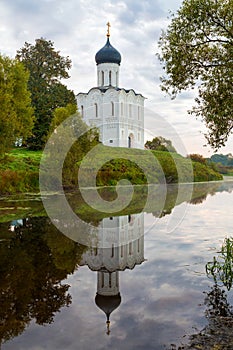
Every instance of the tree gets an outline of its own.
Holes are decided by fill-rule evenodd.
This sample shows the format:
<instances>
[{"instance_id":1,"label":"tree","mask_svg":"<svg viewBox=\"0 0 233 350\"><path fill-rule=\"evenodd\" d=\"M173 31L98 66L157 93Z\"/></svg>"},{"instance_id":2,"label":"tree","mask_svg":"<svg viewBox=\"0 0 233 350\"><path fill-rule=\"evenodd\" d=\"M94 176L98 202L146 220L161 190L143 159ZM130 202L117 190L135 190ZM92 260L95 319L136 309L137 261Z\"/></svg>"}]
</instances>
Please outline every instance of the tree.
<instances>
[{"instance_id":1,"label":"tree","mask_svg":"<svg viewBox=\"0 0 233 350\"><path fill-rule=\"evenodd\" d=\"M164 138L160 136L159 137L155 137L152 141L147 141L145 144L145 148L153 150L162 151L172 152L176 152L176 151L171 141Z\"/></svg>"},{"instance_id":2,"label":"tree","mask_svg":"<svg viewBox=\"0 0 233 350\"><path fill-rule=\"evenodd\" d=\"M198 154L191 154L187 156L189 158L193 161L198 162L202 164L208 165L207 164L206 160L202 155Z\"/></svg>"},{"instance_id":3,"label":"tree","mask_svg":"<svg viewBox=\"0 0 233 350\"><path fill-rule=\"evenodd\" d=\"M216 149L224 145L232 132L233 126L233 107L232 103L233 99L233 33L232 28L233 8L233 4L232 0L184 0L182 5L176 15L174 15L168 28L160 37L159 44L161 51L159 58L167 75L161 78L162 82L162 90L169 92L174 99L178 93L189 88L197 87L199 96L196 99L196 105L188 112L202 118L208 129L207 139L209 144Z\"/></svg>"},{"instance_id":4,"label":"tree","mask_svg":"<svg viewBox=\"0 0 233 350\"><path fill-rule=\"evenodd\" d=\"M17 60L13 60L5 56L0 56L0 107L1 105L0 114L0 156L3 156L5 152L9 149L18 138L24 139L30 135L33 125L34 120L33 115L33 110L31 103L30 93L27 88L27 86L29 75L22 63L18 62Z\"/></svg>"},{"instance_id":5,"label":"tree","mask_svg":"<svg viewBox=\"0 0 233 350\"><path fill-rule=\"evenodd\" d=\"M8 224L1 224L1 231L8 231L8 239L0 243L0 253L1 257L0 266L0 296L1 300L0 317L0 344L9 340L21 334L29 323L34 320L37 324L44 325L52 323L56 314L62 307L69 306L72 300L71 296L68 292L70 286L64 281L68 274L72 274L78 267L80 263L82 255L86 248L71 240L59 232L47 217L33 217L24 222L23 226L15 227L14 235L9 236Z\"/></svg>"},{"instance_id":6,"label":"tree","mask_svg":"<svg viewBox=\"0 0 233 350\"><path fill-rule=\"evenodd\" d=\"M18 51L16 57L23 63L30 73L30 77L28 83L28 87L31 92L32 100L32 104L35 110L35 115L36 119L32 137L28 140L28 144L31 149L41 149L45 143L49 129L53 112L56 108L65 106L69 103L75 104L76 102L74 93L61 83L60 80L69 78L68 70L71 68L71 60L67 57L61 56L59 51L54 51L53 42L41 38L35 40L35 46L26 42L23 48Z\"/></svg>"},{"instance_id":7,"label":"tree","mask_svg":"<svg viewBox=\"0 0 233 350\"><path fill-rule=\"evenodd\" d=\"M77 110L77 104L66 104L68 106L56 108L53 114L49 131L48 138L54 133L56 136L56 141L52 141L50 152L47 149L43 165L43 172L47 178L50 177L53 184L56 184L57 171L53 169L57 169L57 164L60 164L62 168L63 172L63 185L68 187L78 184L78 173L79 163L88 152L94 147L99 144L99 130L93 126L90 130ZM69 142L70 139L74 139L75 141L67 153L64 162L60 163L65 143ZM55 130L59 127L59 131Z\"/></svg>"}]
</instances>

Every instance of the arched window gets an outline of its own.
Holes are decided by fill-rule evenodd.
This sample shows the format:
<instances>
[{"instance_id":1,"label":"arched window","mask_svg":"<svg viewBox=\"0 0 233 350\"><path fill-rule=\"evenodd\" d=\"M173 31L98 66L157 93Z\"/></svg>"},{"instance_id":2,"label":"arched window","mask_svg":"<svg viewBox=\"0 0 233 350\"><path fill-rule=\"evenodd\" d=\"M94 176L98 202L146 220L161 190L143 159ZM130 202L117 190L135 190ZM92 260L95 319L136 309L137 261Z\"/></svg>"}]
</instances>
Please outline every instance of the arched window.
<instances>
[{"instance_id":1,"label":"arched window","mask_svg":"<svg viewBox=\"0 0 233 350\"><path fill-rule=\"evenodd\" d=\"M114 102L111 102L111 115L114 116Z\"/></svg>"},{"instance_id":2,"label":"arched window","mask_svg":"<svg viewBox=\"0 0 233 350\"><path fill-rule=\"evenodd\" d=\"M98 107L97 103L94 104L95 114L96 119L98 116Z\"/></svg>"},{"instance_id":3,"label":"arched window","mask_svg":"<svg viewBox=\"0 0 233 350\"><path fill-rule=\"evenodd\" d=\"M112 85L112 73L113 72L109 71L109 85Z\"/></svg>"},{"instance_id":4,"label":"arched window","mask_svg":"<svg viewBox=\"0 0 233 350\"><path fill-rule=\"evenodd\" d=\"M84 108L82 104L81 107L81 116L84 117Z\"/></svg>"},{"instance_id":5,"label":"arched window","mask_svg":"<svg viewBox=\"0 0 233 350\"><path fill-rule=\"evenodd\" d=\"M124 112L124 105L122 101L121 103L121 116L123 116Z\"/></svg>"},{"instance_id":6,"label":"arched window","mask_svg":"<svg viewBox=\"0 0 233 350\"><path fill-rule=\"evenodd\" d=\"M140 120L140 106L138 106L138 120Z\"/></svg>"},{"instance_id":7,"label":"arched window","mask_svg":"<svg viewBox=\"0 0 233 350\"><path fill-rule=\"evenodd\" d=\"M102 82L101 85L104 86L104 71L101 71L101 78Z\"/></svg>"}]
</instances>

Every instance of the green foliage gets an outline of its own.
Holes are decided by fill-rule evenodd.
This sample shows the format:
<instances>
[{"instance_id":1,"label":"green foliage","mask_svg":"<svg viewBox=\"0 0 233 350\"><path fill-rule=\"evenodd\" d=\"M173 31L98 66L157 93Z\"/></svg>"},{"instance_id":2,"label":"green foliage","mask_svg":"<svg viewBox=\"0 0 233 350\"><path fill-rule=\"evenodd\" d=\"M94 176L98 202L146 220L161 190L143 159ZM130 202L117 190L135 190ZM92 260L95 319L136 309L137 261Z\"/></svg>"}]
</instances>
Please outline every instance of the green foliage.
<instances>
[{"instance_id":1,"label":"green foliage","mask_svg":"<svg viewBox=\"0 0 233 350\"><path fill-rule=\"evenodd\" d=\"M90 183L89 180L93 177L93 173L97 174L96 182L97 186L109 186L116 185L118 181L125 179L129 180L132 184L139 185L149 183L159 184L165 179L166 183L181 183L220 180L222 180L222 176L208 165L197 162L193 162L193 174L191 171L189 160L176 153L160 151L151 151L154 154L155 162L151 162L150 151L136 149L120 148L120 158L119 155L119 148L110 147L99 145L100 147L94 155L95 162L86 163L84 167L86 186ZM42 151L31 151L27 149L14 149L0 162L0 194L5 194L21 192L35 191L39 191L39 182L38 175ZM99 143L98 132L94 129L84 133L73 145L67 155L63 165L63 186L67 189L77 188L78 184L78 175L79 167L82 162L83 157ZM49 164L59 161L59 153L64 144L58 142L56 146L56 156L49 160ZM56 190L56 175L46 171L46 178L54 183L54 190ZM86 129L81 117L75 118L77 128L80 120L80 128ZM143 170L136 164L141 164L147 171L149 177L147 180ZM105 159L111 153L112 159L106 163ZM99 163L103 164L100 168L96 168L95 164Z\"/></svg>"},{"instance_id":2,"label":"green foliage","mask_svg":"<svg viewBox=\"0 0 233 350\"><path fill-rule=\"evenodd\" d=\"M30 74L28 83L28 87L31 93L32 102L35 112L36 121L33 131L33 136L27 142L31 149L41 149L45 143L50 126L53 112L56 108L65 106L69 103L74 104L76 103L74 93L61 83L60 80L69 78L68 70L71 68L71 62L69 58L61 56L59 51L54 50L53 43L42 38L36 39L35 46L26 42L23 48L17 52L17 57L25 66L29 70Z\"/></svg>"},{"instance_id":3,"label":"green foliage","mask_svg":"<svg viewBox=\"0 0 233 350\"><path fill-rule=\"evenodd\" d=\"M26 149L22 148L14 148L11 152L7 153L0 163L0 194L10 194L22 192L33 192L38 191L39 187L39 167L41 156L41 151L30 151Z\"/></svg>"},{"instance_id":4,"label":"green foliage","mask_svg":"<svg viewBox=\"0 0 233 350\"><path fill-rule=\"evenodd\" d=\"M50 172L48 168L52 169L54 164L58 164L61 162L60 155L64 146L65 141L71 139L75 140L71 147L67 153L63 164L61 164L63 175L63 183L64 187L77 186L79 163L90 150L99 143L99 134L96 128L89 129L77 111L77 105L69 104L65 107L57 108L54 112L48 136L52 136L53 133L56 134L56 142L51 147L53 151L48 153L42 163L44 168L42 176L46 176L46 181L50 181L54 183L55 187L58 182L57 175ZM59 132L55 129L59 126Z\"/></svg>"},{"instance_id":5,"label":"green foliage","mask_svg":"<svg viewBox=\"0 0 233 350\"><path fill-rule=\"evenodd\" d=\"M176 151L171 141L164 138L160 136L159 137L155 137L152 141L147 141L145 144L145 148L147 149L160 151L175 152L177 152Z\"/></svg>"},{"instance_id":6,"label":"green foliage","mask_svg":"<svg viewBox=\"0 0 233 350\"><path fill-rule=\"evenodd\" d=\"M206 272L208 276L213 278L216 283L222 283L229 291L232 287L233 281L233 238L226 238L219 254L218 258L214 257L213 262L208 262L206 265Z\"/></svg>"},{"instance_id":7,"label":"green foliage","mask_svg":"<svg viewBox=\"0 0 233 350\"><path fill-rule=\"evenodd\" d=\"M224 154L215 154L211 156L211 157L208 161L215 165L215 169L220 172L220 173L225 175L229 175L233 176L233 158L232 154L222 155Z\"/></svg>"},{"instance_id":8,"label":"green foliage","mask_svg":"<svg viewBox=\"0 0 233 350\"><path fill-rule=\"evenodd\" d=\"M0 157L2 157L7 150L16 142L17 138L24 139L30 135L32 130L34 120L33 117L33 109L31 106L30 92L28 91L27 86L29 75L22 63L0 55L0 104L1 108L0 113Z\"/></svg>"},{"instance_id":9,"label":"green foliage","mask_svg":"<svg viewBox=\"0 0 233 350\"><path fill-rule=\"evenodd\" d=\"M199 95L196 99L196 105L190 113L200 116L204 121L209 131L206 136L209 143L213 148L218 148L224 145L232 131L233 127L232 102L233 98L232 90L233 82L233 64L232 60L233 50L233 35L232 30L233 4L232 0L224 0L220 1L212 0L184 0L177 14L173 16L171 22L166 31L162 35L159 42L161 53L159 57L163 64L166 76L162 77L162 89L167 92L171 92L173 98L182 91L197 86Z\"/></svg>"},{"instance_id":10,"label":"green foliage","mask_svg":"<svg viewBox=\"0 0 233 350\"><path fill-rule=\"evenodd\" d=\"M52 134L57 127L69 117L77 112L77 104L70 104L70 103L63 107L57 108L56 108L53 113L53 115L50 126L48 137ZM83 131L86 130L86 124L84 127L84 122L82 128ZM80 128L81 126L81 120L78 127Z\"/></svg>"},{"instance_id":11,"label":"green foliage","mask_svg":"<svg viewBox=\"0 0 233 350\"><path fill-rule=\"evenodd\" d=\"M0 343L4 342L22 333L28 324L33 320L40 325L51 324L56 313L62 308L71 304L71 297L68 292L69 286L61 281L66 278L68 274L73 273L79 263L85 248L63 236L51 223L48 218L44 218L32 218L28 220L23 220L23 226L15 226L14 236L10 237L9 229L9 223L1 226L1 233L4 229L8 231L8 238L2 241L0 247L0 256L1 254L0 269L1 278L0 285L1 304L0 315L1 322L0 333Z\"/></svg>"},{"instance_id":12,"label":"green foliage","mask_svg":"<svg viewBox=\"0 0 233 350\"><path fill-rule=\"evenodd\" d=\"M198 162L202 164L206 164L206 160L202 155L196 154L191 154L187 156L189 157L187 158L189 158L193 161Z\"/></svg>"},{"instance_id":13,"label":"green foliage","mask_svg":"<svg viewBox=\"0 0 233 350\"><path fill-rule=\"evenodd\" d=\"M93 176L93 173L97 173L97 178L96 182L98 186L106 185L115 185L120 180L124 178L130 180L133 184L160 183L164 181L164 177L167 183L187 182L198 181L204 181L219 180L223 177L206 165L197 163L197 166L194 162L194 174L192 174L189 160L176 153L172 153L163 151L150 151L145 150L122 148L120 149L121 155L119 158L119 148L102 146L94 156L96 161L85 165L86 182L87 186L89 182L89 178ZM143 164L144 169L147 169L148 177L150 178L146 179L144 172L137 164ZM110 154L112 155L112 160L105 163L106 156ZM95 165L100 163L104 165L100 169L96 169ZM151 162L151 152L152 152L155 158L155 162ZM128 160L129 156L135 158L135 161L131 160L131 161Z\"/></svg>"}]
</instances>

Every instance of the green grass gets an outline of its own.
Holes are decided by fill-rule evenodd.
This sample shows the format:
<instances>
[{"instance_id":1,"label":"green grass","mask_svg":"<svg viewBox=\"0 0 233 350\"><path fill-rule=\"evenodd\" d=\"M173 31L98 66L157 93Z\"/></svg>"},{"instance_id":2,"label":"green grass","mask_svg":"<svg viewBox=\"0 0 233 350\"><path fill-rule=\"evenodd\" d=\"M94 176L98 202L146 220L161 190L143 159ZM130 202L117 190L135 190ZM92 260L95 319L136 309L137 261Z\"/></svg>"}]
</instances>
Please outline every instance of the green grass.
<instances>
[{"instance_id":1,"label":"green grass","mask_svg":"<svg viewBox=\"0 0 233 350\"><path fill-rule=\"evenodd\" d=\"M42 155L42 151L31 151L24 148L14 148L16 149L12 149L9 153L6 153L5 157L1 160L0 165L0 169L3 170L10 169L16 171L22 170L33 171L38 171L39 166L41 157Z\"/></svg>"},{"instance_id":2,"label":"green grass","mask_svg":"<svg viewBox=\"0 0 233 350\"><path fill-rule=\"evenodd\" d=\"M39 191L39 166L42 153L41 151L30 151L26 149L22 148L16 148L7 153L6 153L4 158L0 161L0 194L10 194L26 192L30 192Z\"/></svg>"},{"instance_id":3,"label":"green grass","mask_svg":"<svg viewBox=\"0 0 233 350\"><path fill-rule=\"evenodd\" d=\"M222 176L211 168L206 165L196 162L190 162L190 159L185 158L176 153L135 149L110 147L99 145L92 150L89 154L85 162L81 160L76 168L72 162L72 167L63 171L63 178L64 184L67 189L71 189L77 186L77 176L78 166L82 165L85 176L84 186L89 186L94 173L96 176L96 186L113 186L123 179L127 179L134 185L166 183L184 183L196 181L206 181L221 180ZM0 195L28 192L39 192L39 167L42 154L42 151L30 151L24 148L16 148L7 153L0 163ZM48 171L45 175L49 182L56 183L56 174L52 174Z\"/></svg>"}]
</instances>

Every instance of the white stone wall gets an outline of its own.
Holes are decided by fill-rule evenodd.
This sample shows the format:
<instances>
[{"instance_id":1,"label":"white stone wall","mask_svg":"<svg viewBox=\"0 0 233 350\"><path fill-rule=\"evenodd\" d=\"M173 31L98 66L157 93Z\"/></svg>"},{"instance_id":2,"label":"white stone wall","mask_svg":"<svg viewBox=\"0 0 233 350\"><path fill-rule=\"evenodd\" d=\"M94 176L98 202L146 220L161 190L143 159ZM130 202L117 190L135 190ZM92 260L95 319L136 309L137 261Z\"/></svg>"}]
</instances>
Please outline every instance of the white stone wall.
<instances>
[{"instance_id":1,"label":"white stone wall","mask_svg":"<svg viewBox=\"0 0 233 350\"><path fill-rule=\"evenodd\" d=\"M98 271L97 280L97 292L99 295L108 296L117 295L119 292L119 273L118 271L114 272L100 271Z\"/></svg>"},{"instance_id":2,"label":"white stone wall","mask_svg":"<svg viewBox=\"0 0 233 350\"><path fill-rule=\"evenodd\" d=\"M102 63L97 66L97 85L98 87L109 86L118 87L119 85L119 65L115 63Z\"/></svg>"},{"instance_id":3,"label":"white stone wall","mask_svg":"<svg viewBox=\"0 0 233 350\"><path fill-rule=\"evenodd\" d=\"M126 216L116 217L103 219L98 230L97 239L100 247L110 245L110 248L96 248L90 249L83 255L81 265L88 265L90 269L97 271L104 269L110 272L123 270L127 268L133 269L135 265L140 264L144 261L144 215L143 213ZM105 244L109 242L111 244Z\"/></svg>"},{"instance_id":4,"label":"white stone wall","mask_svg":"<svg viewBox=\"0 0 233 350\"><path fill-rule=\"evenodd\" d=\"M142 95L138 95L131 89L128 93L123 89L116 90L115 88L110 87L103 93L101 89L95 88L92 89L86 94L81 93L77 95L77 102L79 110L82 115L85 122L89 125L98 127L100 130L100 139L103 144L110 146L121 147L144 148L144 98ZM131 139L129 142L129 136Z\"/></svg>"}]
</instances>

